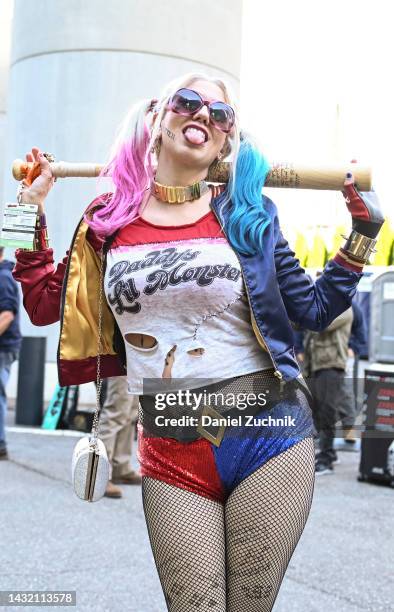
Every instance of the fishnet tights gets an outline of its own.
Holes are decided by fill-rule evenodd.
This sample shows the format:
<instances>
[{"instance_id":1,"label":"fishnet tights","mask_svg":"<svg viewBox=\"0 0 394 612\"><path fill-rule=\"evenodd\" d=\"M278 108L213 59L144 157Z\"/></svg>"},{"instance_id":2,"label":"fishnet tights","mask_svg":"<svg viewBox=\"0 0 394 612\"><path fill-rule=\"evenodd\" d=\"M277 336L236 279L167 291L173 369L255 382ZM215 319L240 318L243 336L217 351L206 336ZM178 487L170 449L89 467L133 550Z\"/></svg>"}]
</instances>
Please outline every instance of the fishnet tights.
<instances>
[{"instance_id":1,"label":"fishnet tights","mask_svg":"<svg viewBox=\"0 0 394 612\"><path fill-rule=\"evenodd\" d=\"M311 506L314 482L314 452L312 438L306 438L286 451L271 459L238 485L223 504L149 477L143 477L142 484L143 505L153 554L166 600L168 612L266 612L272 609L287 566L304 528Z\"/></svg>"}]
</instances>

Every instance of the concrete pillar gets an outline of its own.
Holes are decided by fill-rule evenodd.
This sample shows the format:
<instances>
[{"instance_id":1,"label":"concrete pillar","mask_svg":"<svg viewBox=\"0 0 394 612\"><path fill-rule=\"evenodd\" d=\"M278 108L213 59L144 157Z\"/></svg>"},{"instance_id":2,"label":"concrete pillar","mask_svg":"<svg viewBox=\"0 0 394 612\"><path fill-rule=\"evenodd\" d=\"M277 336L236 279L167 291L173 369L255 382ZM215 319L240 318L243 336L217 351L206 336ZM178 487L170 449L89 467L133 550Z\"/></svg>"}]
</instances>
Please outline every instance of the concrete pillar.
<instances>
[{"instance_id":1,"label":"concrete pillar","mask_svg":"<svg viewBox=\"0 0 394 612\"><path fill-rule=\"evenodd\" d=\"M120 121L130 105L139 98L156 95L167 81L191 70L225 76L236 91L239 85L242 0L200 0L197 4L191 0L175 0L143 2L139 0L56 0L37 0L30 2L15 0L8 119L8 144L5 163L4 185L7 199L15 198L16 183L10 177L9 168L13 159L22 156L34 145L54 154L58 160L104 161ZM57 262L65 254L77 222L86 206L96 195L97 185L94 179L67 179L57 182L47 201L47 216L50 236ZM24 315L23 332L29 335L48 334L48 360L55 361L58 335L58 325L43 329L32 326Z\"/></svg>"},{"instance_id":2,"label":"concrete pillar","mask_svg":"<svg viewBox=\"0 0 394 612\"><path fill-rule=\"evenodd\" d=\"M3 0L0 4L0 168L4 168L6 143L6 135L7 101L7 95L10 57L11 37L11 31L13 4L13 0ZM3 174L1 169L0 174L0 202L3 202Z\"/></svg>"}]
</instances>

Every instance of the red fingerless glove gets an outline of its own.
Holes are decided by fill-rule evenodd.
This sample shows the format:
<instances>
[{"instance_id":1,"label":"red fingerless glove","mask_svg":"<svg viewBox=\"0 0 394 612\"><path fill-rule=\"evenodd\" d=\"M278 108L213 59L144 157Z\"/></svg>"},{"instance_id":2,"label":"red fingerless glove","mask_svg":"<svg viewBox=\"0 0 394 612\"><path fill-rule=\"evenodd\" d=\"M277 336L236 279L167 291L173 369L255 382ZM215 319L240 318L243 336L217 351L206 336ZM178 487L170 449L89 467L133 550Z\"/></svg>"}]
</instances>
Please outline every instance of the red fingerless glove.
<instances>
[{"instance_id":1,"label":"red fingerless glove","mask_svg":"<svg viewBox=\"0 0 394 612\"><path fill-rule=\"evenodd\" d=\"M380 208L378 199L374 191L364 192L359 192L353 184L345 185L342 192L345 198L347 207L352 217L352 226L354 230L363 235L373 239L377 236L384 221L384 217Z\"/></svg>"}]
</instances>

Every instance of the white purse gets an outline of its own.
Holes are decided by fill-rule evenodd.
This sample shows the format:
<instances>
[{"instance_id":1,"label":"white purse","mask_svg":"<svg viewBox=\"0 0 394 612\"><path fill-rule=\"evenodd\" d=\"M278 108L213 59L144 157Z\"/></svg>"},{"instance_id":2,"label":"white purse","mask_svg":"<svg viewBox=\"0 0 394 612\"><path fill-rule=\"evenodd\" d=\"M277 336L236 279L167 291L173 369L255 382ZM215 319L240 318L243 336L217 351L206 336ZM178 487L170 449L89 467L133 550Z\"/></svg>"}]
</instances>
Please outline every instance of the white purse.
<instances>
[{"instance_id":1,"label":"white purse","mask_svg":"<svg viewBox=\"0 0 394 612\"><path fill-rule=\"evenodd\" d=\"M91 502L96 501L102 498L105 492L109 478L110 466L105 446L98 436L99 427L100 396L102 381L100 378L100 363L102 347L102 313L103 291L103 247L100 253L100 282L99 297L98 330L97 370L96 391L96 407L93 421L91 434L79 440L75 447L73 452L71 469L72 473L72 480L74 491L80 499Z\"/></svg>"},{"instance_id":2,"label":"white purse","mask_svg":"<svg viewBox=\"0 0 394 612\"><path fill-rule=\"evenodd\" d=\"M72 471L73 487L76 494L80 499L88 501L97 501L104 495L109 477L109 463L106 450L102 441L97 439L95 445L88 436L80 439L74 449L72 460Z\"/></svg>"}]
</instances>

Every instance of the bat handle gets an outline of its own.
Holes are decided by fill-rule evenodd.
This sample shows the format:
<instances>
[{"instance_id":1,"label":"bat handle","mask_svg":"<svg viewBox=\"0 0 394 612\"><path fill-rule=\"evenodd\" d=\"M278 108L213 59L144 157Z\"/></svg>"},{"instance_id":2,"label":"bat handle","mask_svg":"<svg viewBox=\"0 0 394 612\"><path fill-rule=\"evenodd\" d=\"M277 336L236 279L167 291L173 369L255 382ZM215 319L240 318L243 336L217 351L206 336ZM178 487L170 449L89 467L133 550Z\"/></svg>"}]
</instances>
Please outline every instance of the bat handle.
<instances>
[{"instance_id":1,"label":"bat handle","mask_svg":"<svg viewBox=\"0 0 394 612\"><path fill-rule=\"evenodd\" d=\"M55 178L78 177L98 177L103 167L103 164L83 163L72 163L61 161L50 163L50 166L52 174ZM24 179L28 179L30 183L40 174L38 162L27 162L17 158L12 165L12 173L15 180L20 181Z\"/></svg>"}]
</instances>

